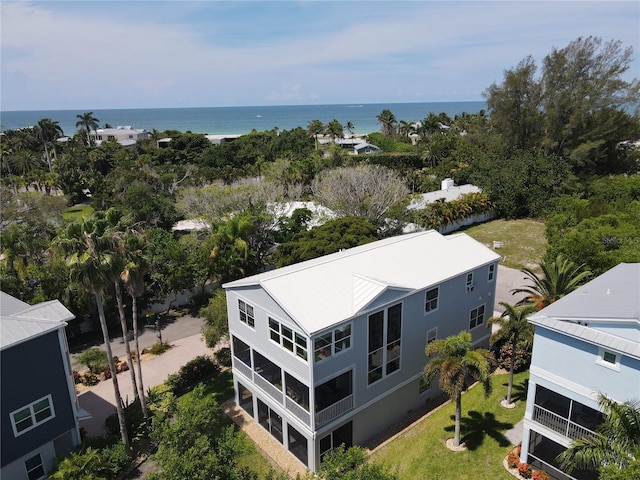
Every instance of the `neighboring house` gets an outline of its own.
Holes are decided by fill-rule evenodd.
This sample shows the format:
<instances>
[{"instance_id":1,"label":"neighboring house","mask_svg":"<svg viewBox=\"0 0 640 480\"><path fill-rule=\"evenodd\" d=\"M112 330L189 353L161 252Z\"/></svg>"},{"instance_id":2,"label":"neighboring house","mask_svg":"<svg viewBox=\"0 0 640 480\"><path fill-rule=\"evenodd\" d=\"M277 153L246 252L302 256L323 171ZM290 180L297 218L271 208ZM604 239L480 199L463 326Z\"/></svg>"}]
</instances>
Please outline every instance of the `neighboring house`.
<instances>
[{"instance_id":1,"label":"neighboring house","mask_svg":"<svg viewBox=\"0 0 640 480\"><path fill-rule=\"evenodd\" d=\"M464 233L444 237L434 230L389 238L225 284L232 351L235 402L308 468L316 472L324 455L336 446L362 444L438 394L437 384L423 384L422 373L427 361L424 348L428 342L471 329L475 347L488 346L489 332L484 323L492 316L499 256Z\"/></svg>"},{"instance_id":2,"label":"neighboring house","mask_svg":"<svg viewBox=\"0 0 640 480\"><path fill-rule=\"evenodd\" d=\"M121 146L134 146L137 142L147 140L149 139L149 132L145 130L135 129L130 126L118 126L115 128L101 128L89 133L89 136L96 145L100 145L103 141L112 140L116 140Z\"/></svg>"},{"instance_id":3,"label":"neighboring house","mask_svg":"<svg viewBox=\"0 0 640 480\"><path fill-rule=\"evenodd\" d=\"M407 207L407 210L417 210L425 208L429 204L433 203L439 200L443 200L446 202L459 199L463 195L471 193L480 193L481 189L475 185L467 184L459 186L455 186L453 178L445 178L441 183L441 189L439 190L421 194L412 199Z\"/></svg>"},{"instance_id":4,"label":"neighboring house","mask_svg":"<svg viewBox=\"0 0 640 480\"><path fill-rule=\"evenodd\" d=\"M601 419L597 398L600 393L618 402L640 398L640 263L628 264L622 263L528 318L535 327L535 333L522 442L521 461L530 463L537 469L545 469L554 479L593 478L587 474L576 474L572 477L560 471L556 456L566 449L574 439L591 434Z\"/></svg>"},{"instance_id":5,"label":"neighboring house","mask_svg":"<svg viewBox=\"0 0 640 480\"><path fill-rule=\"evenodd\" d=\"M56 458L65 455L81 442L78 419L89 417L87 413L79 408L73 377L64 326L75 317L57 300L45 302L31 306L5 293L0 291L0 343L1 393L0 400L2 420L1 425L1 452L0 475L2 479L20 480L25 479L32 480L45 478L46 473L54 466Z\"/></svg>"},{"instance_id":6,"label":"neighboring house","mask_svg":"<svg viewBox=\"0 0 640 480\"><path fill-rule=\"evenodd\" d=\"M350 138L323 139L318 142L322 145L327 145L331 143L334 143L344 149L348 150L350 154L355 155L381 152L382 150L378 147L365 141L361 138L355 137Z\"/></svg>"}]
</instances>

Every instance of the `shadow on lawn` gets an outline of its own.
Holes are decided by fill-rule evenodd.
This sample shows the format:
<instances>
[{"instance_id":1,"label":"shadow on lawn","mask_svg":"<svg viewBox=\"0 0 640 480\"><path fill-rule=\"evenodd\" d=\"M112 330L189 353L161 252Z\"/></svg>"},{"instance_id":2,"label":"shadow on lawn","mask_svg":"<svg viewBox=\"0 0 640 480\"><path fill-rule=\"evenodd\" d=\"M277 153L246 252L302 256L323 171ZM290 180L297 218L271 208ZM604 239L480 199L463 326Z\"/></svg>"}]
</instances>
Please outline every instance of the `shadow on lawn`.
<instances>
[{"instance_id":1,"label":"shadow on lawn","mask_svg":"<svg viewBox=\"0 0 640 480\"><path fill-rule=\"evenodd\" d=\"M528 385L529 381L528 377L519 383L514 383L512 390L512 401L515 402L519 401L526 402L528 390ZM506 391L508 387L508 382L504 382L502 385L505 389L505 397L506 395Z\"/></svg>"},{"instance_id":2,"label":"shadow on lawn","mask_svg":"<svg viewBox=\"0 0 640 480\"><path fill-rule=\"evenodd\" d=\"M514 424L500 422L496 419L494 414L490 412L481 413L476 411L469 411L467 415L463 416L461 420L461 442L464 442L468 450L476 450L483 442L486 435L494 439L500 447L508 447L512 443L506 438L502 432L512 428ZM444 429L449 432L454 432L454 424ZM455 422L455 416L451 415L451 420Z\"/></svg>"}]
</instances>

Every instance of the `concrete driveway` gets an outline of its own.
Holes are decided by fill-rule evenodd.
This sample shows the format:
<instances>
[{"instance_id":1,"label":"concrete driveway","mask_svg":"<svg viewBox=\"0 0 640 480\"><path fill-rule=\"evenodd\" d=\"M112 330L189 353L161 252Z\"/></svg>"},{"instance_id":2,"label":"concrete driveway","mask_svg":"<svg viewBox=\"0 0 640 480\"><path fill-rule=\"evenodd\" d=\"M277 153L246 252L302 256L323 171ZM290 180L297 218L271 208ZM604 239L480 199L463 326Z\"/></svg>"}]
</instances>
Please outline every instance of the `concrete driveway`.
<instances>
[{"instance_id":1,"label":"concrete driveway","mask_svg":"<svg viewBox=\"0 0 640 480\"><path fill-rule=\"evenodd\" d=\"M498 302L505 302L514 305L526 296L523 294L512 295L511 290L526 287L529 283L526 279L525 275L519 270L499 265L497 279L494 308L496 312L502 313L505 309Z\"/></svg>"}]
</instances>

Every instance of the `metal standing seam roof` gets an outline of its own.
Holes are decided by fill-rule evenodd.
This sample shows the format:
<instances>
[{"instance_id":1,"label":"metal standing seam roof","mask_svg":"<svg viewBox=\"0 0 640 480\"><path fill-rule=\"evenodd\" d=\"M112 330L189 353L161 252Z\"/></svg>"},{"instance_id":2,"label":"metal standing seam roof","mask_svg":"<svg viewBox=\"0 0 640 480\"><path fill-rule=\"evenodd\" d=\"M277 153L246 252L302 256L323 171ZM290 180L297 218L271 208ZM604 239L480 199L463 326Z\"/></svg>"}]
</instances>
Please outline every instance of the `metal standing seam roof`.
<instances>
[{"instance_id":1,"label":"metal standing seam roof","mask_svg":"<svg viewBox=\"0 0 640 480\"><path fill-rule=\"evenodd\" d=\"M640 263L622 263L529 317L529 321L533 324L620 352L640 360ZM596 322L634 325L637 330L636 340L622 337L600 330L588 322Z\"/></svg>"},{"instance_id":2,"label":"metal standing seam roof","mask_svg":"<svg viewBox=\"0 0 640 480\"><path fill-rule=\"evenodd\" d=\"M425 288L497 260L499 256L490 249L465 234L459 234L444 236L433 230L392 237L325 256L227 283L223 287L230 290L245 287L260 286L310 335L350 318L363 309L382 293L390 289L400 289L408 293Z\"/></svg>"},{"instance_id":3,"label":"metal standing seam roof","mask_svg":"<svg viewBox=\"0 0 640 480\"><path fill-rule=\"evenodd\" d=\"M68 321L76 317L57 300L44 302L31 306L4 292L0 292L0 350L13 346L49 332L64 327Z\"/></svg>"}]
</instances>

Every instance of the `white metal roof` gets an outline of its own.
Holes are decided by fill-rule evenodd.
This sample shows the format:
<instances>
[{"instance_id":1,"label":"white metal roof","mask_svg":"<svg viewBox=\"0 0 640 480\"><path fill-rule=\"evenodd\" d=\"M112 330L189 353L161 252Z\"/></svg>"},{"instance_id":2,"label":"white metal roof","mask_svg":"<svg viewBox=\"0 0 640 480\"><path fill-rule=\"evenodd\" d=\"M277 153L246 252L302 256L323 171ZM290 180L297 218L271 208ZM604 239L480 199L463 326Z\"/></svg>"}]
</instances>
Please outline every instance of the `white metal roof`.
<instances>
[{"instance_id":1,"label":"white metal roof","mask_svg":"<svg viewBox=\"0 0 640 480\"><path fill-rule=\"evenodd\" d=\"M640 359L640 263L622 263L582 286L570 294L562 298L529 317L531 323L581 339L587 342L600 345ZM598 325L614 324L624 324L638 332L633 336L629 337L628 329L624 337L598 330Z\"/></svg>"},{"instance_id":2,"label":"white metal roof","mask_svg":"<svg viewBox=\"0 0 640 480\"><path fill-rule=\"evenodd\" d=\"M23 342L31 338L36 337L65 326L67 321L71 320L76 317L57 300L45 302L31 306L4 292L0 292L0 350Z\"/></svg>"},{"instance_id":3,"label":"white metal roof","mask_svg":"<svg viewBox=\"0 0 640 480\"><path fill-rule=\"evenodd\" d=\"M425 193L411 200L411 201L407 208L408 210L423 209L427 205L435 202L440 199L444 199L447 203L460 197L465 194L472 193L478 193L482 191L479 187L469 184L459 186L453 186L445 190L439 190Z\"/></svg>"},{"instance_id":4,"label":"white metal roof","mask_svg":"<svg viewBox=\"0 0 640 480\"><path fill-rule=\"evenodd\" d=\"M408 292L422 289L494 261L499 258L497 254L465 234L444 236L435 231L431 230L384 239L315 259L227 283L223 287L230 290L243 287L260 286L310 335L352 317L383 292L391 288L404 290Z\"/></svg>"}]
</instances>

